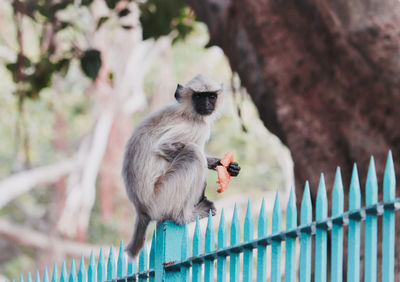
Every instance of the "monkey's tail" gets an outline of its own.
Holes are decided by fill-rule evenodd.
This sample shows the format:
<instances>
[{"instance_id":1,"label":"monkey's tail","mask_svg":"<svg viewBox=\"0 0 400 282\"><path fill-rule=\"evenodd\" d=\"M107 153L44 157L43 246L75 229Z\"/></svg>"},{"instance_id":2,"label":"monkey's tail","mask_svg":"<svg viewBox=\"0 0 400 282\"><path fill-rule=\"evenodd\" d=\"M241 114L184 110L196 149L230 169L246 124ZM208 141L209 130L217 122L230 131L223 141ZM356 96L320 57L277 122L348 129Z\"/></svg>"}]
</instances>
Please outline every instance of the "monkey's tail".
<instances>
[{"instance_id":1,"label":"monkey's tail","mask_svg":"<svg viewBox=\"0 0 400 282\"><path fill-rule=\"evenodd\" d=\"M149 224L151 220L150 217L144 214L138 214L136 220L133 234L130 242L125 249L130 257L132 259L136 257L143 246L144 244L146 231Z\"/></svg>"}]
</instances>

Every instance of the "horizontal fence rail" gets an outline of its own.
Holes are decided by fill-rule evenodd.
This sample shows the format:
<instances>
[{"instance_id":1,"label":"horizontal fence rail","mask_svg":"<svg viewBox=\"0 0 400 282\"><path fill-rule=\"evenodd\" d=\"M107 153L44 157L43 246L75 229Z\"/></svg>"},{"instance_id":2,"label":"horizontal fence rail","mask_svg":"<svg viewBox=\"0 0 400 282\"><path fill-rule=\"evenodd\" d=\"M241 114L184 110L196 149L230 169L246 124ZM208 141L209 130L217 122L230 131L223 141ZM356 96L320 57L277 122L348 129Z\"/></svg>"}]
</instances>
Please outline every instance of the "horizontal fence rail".
<instances>
[{"instance_id":1,"label":"horizontal fence rail","mask_svg":"<svg viewBox=\"0 0 400 282\"><path fill-rule=\"evenodd\" d=\"M70 264L69 275L64 261L59 275L55 264L51 282L67 282L141 281L224 281L228 278L232 281L271 281L341 281L345 278L349 281L360 281L360 250L363 246L365 256L363 277L365 281L395 281L395 212L400 209L400 198L396 198L396 190L395 173L392 156L389 151L383 182L383 201L378 203L378 184L373 157L371 158L365 188L365 204L361 205L361 190L356 164L354 166L350 183L348 202L349 209L344 211L344 191L339 167L337 169L332 192L332 206L328 217L328 198L323 174L321 174L314 211L312 205L309 185L306 181L300 209L300 226L297 225L297 212L294 192L292 188L287 205L285 217L282 215L278 192L276 196L272 216L272 231L268 234L268 222L263 199L258 219L257 238L254 238L254 221L249 200L243 227L243 241L241 241L241 227L236 206L234 210L230 230L229 243L227 239L228 230L222 210L216 237L210 212L204 239L197 219L192 243L190 243L187 226L180 226L170 221L159 223L153 235L149 253L145 246L141 251L137 260L129 261L123 251L123 246L121 241L117 260L111 245L107 262L101 249L96 266L92 252L86 272L84 258L80 260L78 272L76 273L74 260ZM378 258L378 217L382 217L382 257L381 262L382 276L377 278ZM347 256L343 253L344 230L347 226ZM364 224L364 246L361 245L361 224ZM300 260L296 260L296 245L300 245ZM46 268L43 275L43 282L50 281ZM267 248L272 249L268 268ZM283 220L286 220L286 231L281 231ZM41 282L39 273L36 273L35 282ZM314 263L312 263L312 246L314 242ZM27 277L27 282L33 282L30 272ZM281 265L282 253L284 253L285 263ZM347 262L346 273L343 266L345 258ZM316 217L313 222L313 210ZM328 274L328 262L331 266ZM21 275L20 282L25 281Z\"/></svg>"}]
</instances>

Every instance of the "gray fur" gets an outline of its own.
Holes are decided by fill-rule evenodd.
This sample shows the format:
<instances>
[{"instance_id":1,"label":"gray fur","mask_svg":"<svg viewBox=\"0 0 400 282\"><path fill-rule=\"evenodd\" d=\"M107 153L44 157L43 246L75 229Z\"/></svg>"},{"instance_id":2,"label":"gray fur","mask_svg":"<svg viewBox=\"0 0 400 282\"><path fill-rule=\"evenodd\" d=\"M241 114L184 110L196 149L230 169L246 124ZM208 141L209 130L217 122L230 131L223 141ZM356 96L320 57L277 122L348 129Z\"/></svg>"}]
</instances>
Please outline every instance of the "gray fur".
<instances>
[{"instance_id":1,"label":"gray fur","mask_svg":"<svg viewBox=\"0 0 400 282\"><path fill-rule=\"evenodd\" d=\"M147 226L151 220L160 221L170 219L181 224L195 220L197 216L201 218L207 216L211 208L215 214L215 207L204 195L206 172L210 162L205 155L204 147L209 138L211 123L215 120L218 111L206 116L196 113L193 107L191 96L194 90L198 91L214 92L218 94L216 109L220 103L222 92L221 85L206 76L197 76L184 86L178 87L179 102L170 105L151 115L138 124L126 147L122 173L128 196L134 205L138 214L132 239L127 249L129 256L135 257L143 245ZM214 163L219 159L213 158Z\"/></svg>"}]
</instances>

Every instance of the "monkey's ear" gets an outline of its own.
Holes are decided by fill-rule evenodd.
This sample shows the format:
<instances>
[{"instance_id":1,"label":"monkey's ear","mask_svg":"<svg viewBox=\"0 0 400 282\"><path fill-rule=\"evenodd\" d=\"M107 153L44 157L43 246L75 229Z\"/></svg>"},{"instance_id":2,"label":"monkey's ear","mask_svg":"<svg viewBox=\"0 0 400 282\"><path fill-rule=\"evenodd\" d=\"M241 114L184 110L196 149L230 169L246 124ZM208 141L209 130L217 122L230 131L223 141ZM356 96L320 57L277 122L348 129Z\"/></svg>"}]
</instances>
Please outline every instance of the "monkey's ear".
<instances>
[{"instance_id":1,"label":"monkey's ear","mask_svg":"<svg viewBox=\"0 0 400 282\"><path fill-rule=\"evenodd\" d=\"M182 96L182 91L184 87L182 85L178 84L177 87L176 92L175 90L175 95L174 95L176 100L177 100L179 103Z\"/></svg>"}]
</instances>

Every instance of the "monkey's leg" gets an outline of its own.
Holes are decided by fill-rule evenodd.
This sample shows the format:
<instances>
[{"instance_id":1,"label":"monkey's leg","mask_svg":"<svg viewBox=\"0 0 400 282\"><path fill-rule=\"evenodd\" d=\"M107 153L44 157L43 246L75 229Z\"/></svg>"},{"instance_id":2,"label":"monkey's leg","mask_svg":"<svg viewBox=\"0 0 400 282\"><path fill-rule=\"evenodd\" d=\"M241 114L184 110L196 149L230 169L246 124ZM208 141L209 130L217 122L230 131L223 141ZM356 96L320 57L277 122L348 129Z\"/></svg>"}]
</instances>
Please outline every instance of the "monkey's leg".
<instances>
[{"instance_id":1,"label":"monkey's leg","mask_svg":"<svg viewBox=\"0 0 400 282\"><path fill-rule=\"evenodd\" d=\"M180 224L194 220L193 215L195 207L202 195L205 176L205 172L207 165L201 149L195 143L190 143L183 147L172 161L167 171L156 180L154 187L155 205L152 210L158 212L157 218L164 219L171 219Z\"/></svg>"}]
</instances>

